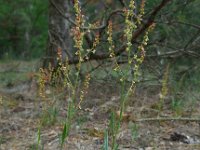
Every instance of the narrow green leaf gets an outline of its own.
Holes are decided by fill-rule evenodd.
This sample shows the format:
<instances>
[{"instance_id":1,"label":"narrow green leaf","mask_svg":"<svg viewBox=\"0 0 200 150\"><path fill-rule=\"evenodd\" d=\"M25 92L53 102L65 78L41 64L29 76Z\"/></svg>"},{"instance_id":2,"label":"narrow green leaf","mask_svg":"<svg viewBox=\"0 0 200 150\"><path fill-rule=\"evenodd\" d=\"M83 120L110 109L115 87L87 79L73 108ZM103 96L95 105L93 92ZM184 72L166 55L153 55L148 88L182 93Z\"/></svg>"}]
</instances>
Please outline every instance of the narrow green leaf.
<instances>
[{"instance_id":1,"label":"narrow green leaf","mask_svg":"<svg viewBox=\"0 0 200 150\"><path fill-rule=\"evenodd\" d=\"M104 134L104 141L103 150L108 150L108 131L106 130Z\"/></svg>"},{"instance_id":2,"label":"narrow green leaf","mask_svg":"<svg viewBox=\"0 0 200 150\"><path fill-rule=\"evenodd\" d=\"M37 134L37 150L39 150L40 143L41 137L41 132L39 127Z\"/></svg>"},{"instance_id":3,"label":"narrow green leaf","mask_svg":"<svg viewBox=\"0 0 200 150\"><path fill-rule=\"evenodd\" d=\"M61 149L62 149L64 142L67 136L67 126L65 122L63 132L62 131L61 143Z\"/></svg>"}]
</instances>

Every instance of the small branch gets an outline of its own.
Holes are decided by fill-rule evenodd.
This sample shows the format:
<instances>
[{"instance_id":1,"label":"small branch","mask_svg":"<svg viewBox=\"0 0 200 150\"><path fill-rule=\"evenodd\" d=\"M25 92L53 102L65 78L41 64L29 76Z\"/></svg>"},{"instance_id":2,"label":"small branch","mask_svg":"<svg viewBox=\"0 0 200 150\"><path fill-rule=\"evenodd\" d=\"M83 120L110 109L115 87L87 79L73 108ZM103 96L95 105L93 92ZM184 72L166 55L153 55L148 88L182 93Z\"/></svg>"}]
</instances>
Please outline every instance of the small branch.
<instances>
[{"instance_id":1,"label":"small branch","mask_svg":"<svg viewBox=\"0 0 200 150\"><path fill-rule=\"evenodd\" d=\"M158 117L156 118L145 118L133 120L131 121L136 122L149 122L154 121L152 122L157 121L185 121L196 122L200 122L200 118L188 118L176 117L166 118L162 117Z\"/></svg>"},{"instance_id":2,"label":"small branch","mask_svg":"<svg viewBox=\"0 0 200 150\"><path fill-rule=\"evenodd\" d=\"M181 50L177 50L164 53L160 54L152 55L147 55L146 58L158 57L167 58L173 58L181 56L184 54L197 58L200 58L200 54L197 53L193 51L180 49Z\"/></svg>"},{"instance_id":3,"label":"small branch","mask_svg":"<svg viewBox=\"0 0 200 150\"><path fill-rule=\"evenodd\" d=\"M154 9L147 20L147 22L139 29L133 34L132 42L134 42L135 39L139 37L139 35L140 35L147 29L151 26L154 21L155 18L158 13L163 7L167 5L168 1L169 2L173 0L162 0L162 2L155 8Z\"/></svg>"},{"instance_id":4,"label":"small branch","mask_svg":"<svg viewBox=\"0 0 200 150\"><path fill-rule=\"evenodd\" d=\"M200 30L200 26L195 24L185 22L179 21L173 21L175 22L171 22L174 23L181 24L195 28L199 30Z\"/></svg>"}]
</instances>

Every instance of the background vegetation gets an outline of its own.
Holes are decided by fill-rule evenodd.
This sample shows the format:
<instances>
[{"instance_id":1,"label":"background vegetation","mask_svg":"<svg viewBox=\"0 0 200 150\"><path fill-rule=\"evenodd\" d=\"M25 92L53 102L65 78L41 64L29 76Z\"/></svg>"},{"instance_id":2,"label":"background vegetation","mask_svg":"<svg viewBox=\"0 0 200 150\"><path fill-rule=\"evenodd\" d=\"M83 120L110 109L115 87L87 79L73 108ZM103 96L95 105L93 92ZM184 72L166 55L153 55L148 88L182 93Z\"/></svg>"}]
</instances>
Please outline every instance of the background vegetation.
<instances>
[{"instance_id":1,"label":"background vegetation","mask_svg":"<svg viewBox=\"0 0 200 150\"><path fill-rule=\"evenodd\" d=\"M23 59L30 59L37 58L41 57L44 52L45 47L46 47L48 31L48 1L46 0L42 1L38 0L33 0L29 1L25 0L14 1L0 0L0 21L1 19L0 28L1 33L0 36L0 58Z\"/></svg>"}]
</instances>

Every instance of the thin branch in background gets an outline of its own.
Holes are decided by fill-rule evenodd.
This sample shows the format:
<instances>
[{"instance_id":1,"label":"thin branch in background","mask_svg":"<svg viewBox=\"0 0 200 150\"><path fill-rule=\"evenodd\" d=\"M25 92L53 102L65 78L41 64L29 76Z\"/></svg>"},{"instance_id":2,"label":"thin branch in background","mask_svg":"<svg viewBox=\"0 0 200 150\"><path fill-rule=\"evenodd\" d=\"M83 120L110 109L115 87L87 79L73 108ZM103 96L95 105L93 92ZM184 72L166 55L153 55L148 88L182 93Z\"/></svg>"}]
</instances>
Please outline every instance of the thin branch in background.
<instances>
[{"instance_id":1,"label":"thin branch in background","mask_svg":"<svg viewBox=\"0 0 200 150\"><path fill-rule=\"evenodd\" d=\"M194 42L192 41L195 41L198 37L200 33L200 30L192 37L191 38L186 44L184 47L184 49L187 49L189 46L190 45Z\"/></svg>"},{"instance_id":2,"label":"thin branch in background","mask_svg":"<svg viewBox=\"0 0 200 150\"><path fill-rule=\"evenodd\" d=\"M136 122L148 122L163 121L184 121L189 122L187 121L192 122L200 122L200 118L189 118L175 117L165 117L167 118L161 117L158 117L154 118L144 118L133 120L131 121Z\"/></svg>"}]
</instances>

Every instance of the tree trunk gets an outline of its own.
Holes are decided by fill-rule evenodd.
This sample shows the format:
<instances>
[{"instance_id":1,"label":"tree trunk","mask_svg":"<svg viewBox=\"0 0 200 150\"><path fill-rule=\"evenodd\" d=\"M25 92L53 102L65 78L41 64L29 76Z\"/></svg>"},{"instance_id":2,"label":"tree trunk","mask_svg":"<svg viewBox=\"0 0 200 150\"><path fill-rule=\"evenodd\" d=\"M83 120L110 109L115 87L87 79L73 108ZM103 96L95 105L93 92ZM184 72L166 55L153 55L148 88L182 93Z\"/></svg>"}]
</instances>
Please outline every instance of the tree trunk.
<instances>
[{"instance_id":1,"label":"tree trunk","mask_svg":"<svg viewBox=\"0 0 200 150\"><path fill-rule=\"evenodd\" d=\"M70 59L71 58L72 44L72 38L70 35L70 22L59 13L62 13L67 16L70 9L70 2L66 0L49 0L49 22L48 39L48 43L46 51L46 56L44 59L44 64L43 62L44 67L47 67L51 62L51 65L55 67L57 63L57 52L58 48L61 48L62 50L62 54L63 60L65 60L67 55Z\"/></svg>"}]
</instances>

